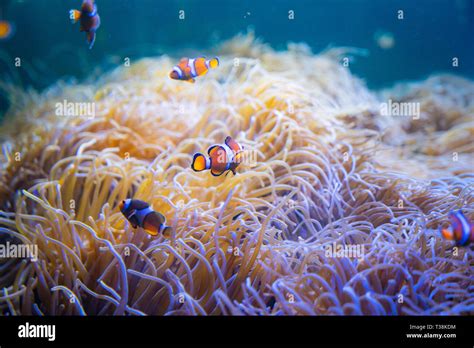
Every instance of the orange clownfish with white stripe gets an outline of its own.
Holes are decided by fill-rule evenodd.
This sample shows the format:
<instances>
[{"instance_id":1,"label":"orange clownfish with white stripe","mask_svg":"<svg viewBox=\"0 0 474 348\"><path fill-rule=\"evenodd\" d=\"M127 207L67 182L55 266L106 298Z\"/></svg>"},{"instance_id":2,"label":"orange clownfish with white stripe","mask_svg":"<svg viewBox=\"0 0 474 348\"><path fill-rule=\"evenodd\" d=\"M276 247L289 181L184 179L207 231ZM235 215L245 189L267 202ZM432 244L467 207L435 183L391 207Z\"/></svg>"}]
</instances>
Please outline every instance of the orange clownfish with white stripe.
<instances>
[{"instance_id":1,"label":"orange clownfish with white stripe","mask_svg":"<svg viewBox=\"0 0 474 348\"><path fill-rule=\"evenodd\" d=\"M451 211L448 216L449 216L451 223L451 228L445 228L439 229L443 237L448 240L454 240L458 246L466 246L470 243L474 243L474 224L469 222L467 218L464 215L461 210L457 211Z\"/></svg>"},{"instance_id":2,"label":"orange clownfish with white stripe","mask_svg":"<svg viewBox=\"0 0 474 348\"><path fill-rule=\"evenodd\" d=\"M205 75L210 69L214 69L218 67L219 61L217 57L208 60L204 57L201 57L192 59L188 58L182 58L179 63L175 66L173 68L169 75L170 78L176 80L181 80L189 82L194 83L196 77Z\"/></svg>"},{"instance_id":3,"label":"orange clownfish with white stripe","mask_svg":"<svg viewBox=\"0 0 474 348\"><path fill-rule=\"evenodd\" d=\"M73 24L80 20L80 32L86 32L87 37L87 41L89 45L89 50L93 47L95 40L96 32L100 25L100 18L97 11L97 6L93 0L83 0L80 12L79 10L71 9L69 12L69 16Z\"/></svg>"},{"instance_id":4,"label":"orange clownfish with white stripe","mask_svg":"<svg viewBox=\"0 0 474 348\"><path fill-rule=\"evenodd\" d=\"M244 147L228 136L225 140L224 144L211 146L208 150L208 157L201 153L195 153L191 166L192 169L197 172L205 170L209 170L213 176L219 176L230 170L235 176L236 172L236 169L240 163L242 154Z\"/></svg>"},{"instance_id":5,"label":"orange clownfish with white stripe","mask_svg":"<svg viewBox=\"0 0 474 348\"><path fill-rule=\"evenodd\" d=\"M166 237L169 237L171 231L171 227L165 225L167 219L162 214L153 210L148 203L137 199L126 199L121 202L119 206L121 212L131 224L133 228L142 227L148 234L155 236L159 234L159 233Z\"/></svg>"}]
</instances>

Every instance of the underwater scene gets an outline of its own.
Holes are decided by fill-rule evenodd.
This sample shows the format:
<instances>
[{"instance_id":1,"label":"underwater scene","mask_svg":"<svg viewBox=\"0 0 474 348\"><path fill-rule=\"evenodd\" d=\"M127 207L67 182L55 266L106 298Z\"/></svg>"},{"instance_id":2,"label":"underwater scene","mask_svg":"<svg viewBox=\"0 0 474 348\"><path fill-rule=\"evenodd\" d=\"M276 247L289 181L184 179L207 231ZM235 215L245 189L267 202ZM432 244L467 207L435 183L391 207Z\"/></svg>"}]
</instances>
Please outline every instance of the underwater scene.
<instances>
[{"instance_id":1,"label":"underwater scene","mask_svg":"<svg viewBox=\"0 0 474 348\"><path fill-rule=\"evenodd\" d=\"M194 316L207 315L381 315L474 315L474 0L346 0L241 0L0 0L0 315Z\"/></svg>"}]
</instances>

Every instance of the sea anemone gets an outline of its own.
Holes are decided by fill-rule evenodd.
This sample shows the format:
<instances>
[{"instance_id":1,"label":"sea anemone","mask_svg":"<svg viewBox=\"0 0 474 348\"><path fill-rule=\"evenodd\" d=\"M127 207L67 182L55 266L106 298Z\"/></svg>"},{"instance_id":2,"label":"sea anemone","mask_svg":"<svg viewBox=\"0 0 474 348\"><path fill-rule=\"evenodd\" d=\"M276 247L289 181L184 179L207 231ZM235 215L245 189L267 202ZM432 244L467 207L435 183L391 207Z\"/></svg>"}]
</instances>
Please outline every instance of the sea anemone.
<instances>
[{"instance_id":1,"label":"sea anemone","mask_svg":"<svg viewBox=\"0 0 474 348\"><path fill-rule=\"evenodd\" d=\"M29 91L17 96L0 129L2 148L0 175L0 240L38 246L38 259L7 259L0 262L0 315L351 315L474 314L473 246L459 247L443 239L437 230L452 209L462 209L467 216L474 219L473 129L474 83L455 76L434 76L423 82L401 85L379 92L372 92L339 61L347 50L333 49L314 56L304 45L291 44L287 51L277 52L251 35L237 37L219 47L221 66L193 84L170 80L167 76L176 60L166 56L145 59L116 69L90 84L59 83L40 93ZM215 177L206 172L195 173L190 167L193 154L223 140L229 134L242 144L254 159L239 166L238 173ZM140 228L134 229L118 209L120 202L129 197L143 200L167 217L173 235L152 237ZM419 119L381 115L380 105L388 100L420 103ZM93 102L94 114L87 117L68 117L56 112L62 102ZM360 253L356 258L334 251L356 245Z\"/></svg>"}]
</instances>

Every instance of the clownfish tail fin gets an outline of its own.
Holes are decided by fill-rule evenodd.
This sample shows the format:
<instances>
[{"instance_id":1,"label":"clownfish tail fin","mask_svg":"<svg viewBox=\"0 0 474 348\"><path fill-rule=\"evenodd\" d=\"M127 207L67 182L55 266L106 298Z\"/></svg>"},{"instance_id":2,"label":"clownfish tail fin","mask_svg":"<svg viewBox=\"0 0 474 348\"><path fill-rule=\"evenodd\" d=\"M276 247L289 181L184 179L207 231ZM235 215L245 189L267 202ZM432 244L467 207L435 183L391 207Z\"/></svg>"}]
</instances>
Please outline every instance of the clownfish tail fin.
<instances>
[{"instance_id":1,"label":"clownfish tail fin","mask_svg":"<svg viewBox=\"0 0 474 348\"><path fill-rule=\"evenodd\" d=\"M213 69L217 68L219 65L219 59L216 57L209 60L209 67Z\"/></svg>"},{"instance_id":2,"label":"clownfish tail fin","mask_svg":"<svg viewBox=\"0 0 474 348\"><path fill-rule=\"evenodd\" d=\"M69 12L69 17L71 21L73 24L77 22L80 18L81 16L81 12L77 10L73 9L72 8Z\"/></svg>"},{"instance_id":3,"label":"clownfish tail fin","mask_svg":"<svg viewBox=\"0 0 474 348\"><path fill-rule=\"evenodd\" d=\"M94 45L96 36L95 31L90 30L92 31L87 32L87 42L89 46L89 49L92 49L93 45Z\"/></svg>"},{"instance_id":4,"label":"clownfish tail fin","mask_svg":"<svg viewBox=\"0 0 474 348\"><path fill-rule=\"evenodd\" d=\"M206 169L209 169L208 161L205 156L201 153L196 153L193 158L193 160L191 166L192 169L197 172L202 171Z\"/></svg>"}]
</instances>

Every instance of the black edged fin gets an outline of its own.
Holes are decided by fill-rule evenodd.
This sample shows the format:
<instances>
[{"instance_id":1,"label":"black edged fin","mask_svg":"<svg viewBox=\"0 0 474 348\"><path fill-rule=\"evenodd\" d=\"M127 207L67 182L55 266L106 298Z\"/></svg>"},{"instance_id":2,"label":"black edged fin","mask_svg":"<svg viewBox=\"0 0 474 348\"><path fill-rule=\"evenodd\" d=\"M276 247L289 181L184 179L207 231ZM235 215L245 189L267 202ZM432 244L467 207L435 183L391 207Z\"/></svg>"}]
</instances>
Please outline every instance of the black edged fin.
<instances>
[{"instance_id":1,"label":"black edged fin","mask_svg":"<svg viewBox=\"0 0 474 348\"><path fill-rule=\"evenodd\" d=\"M219 145L211 145L213 146L209 147L208 151L208 155L211 155L211 151L215 148L221 146Z\"/></svg>"},{"instance_id":2,"label":"black edged fin","mask_svg":"<svg viewBox=\"0 0 474 348\"><path fill-rule=\"evenodd\" d=\"M162 234L164 238L170 238L173 231L172 227L164 225L162 225L160 229L161 233Z\"/></svg>"},{"instance_id":3,"label":"black edged fin","mask_svg":"<svg viewBox=\"0 0 474 348\"><path fill-rule=\"evenodd\" d=\"M205 163L206 165L206 160L205 156L201 153L197 152L199 153L194 154L193 159L191 164L191 168L196 172L197 172L203 171L207 169ZM196 159L202 157L204 162L204 164L203 169L200 169L196 168Z\"/></svg>"},{"instance_id":4,"label":"black edged fin","mask_svg":"<svg viewBox=\"0 0 474 348\"><path fill-rule=\"evenodd\" d=\"M87 32L87 41L89 45L89 49L93 49L92 48L95 42L96 35L95 31L92 30Z\"/></svg>"},{"instance_id":5,"label":"black edged fin","mask_svg":"<svg viewBox=\"0 0 474 348\"><path fill-rule=\"evenodd\" d=\"M211 169L211 174L216 177L221 176L225 171L226 170L219 172L215 173L213 169Z\"/></svg>"},{"instance_id":6,"label":"black edged fin","mask_svg":"<svg viewBox=\"0 0 474 348\"><path fill-rule=\"evenodd\" d=\"M154 236L158 235L161 229L162 223L163 225L166 219L161 213L154 211L150 213L144 218L143 225L143 227L147 232L148 233Z\"/></svg>"}]
</instances>

